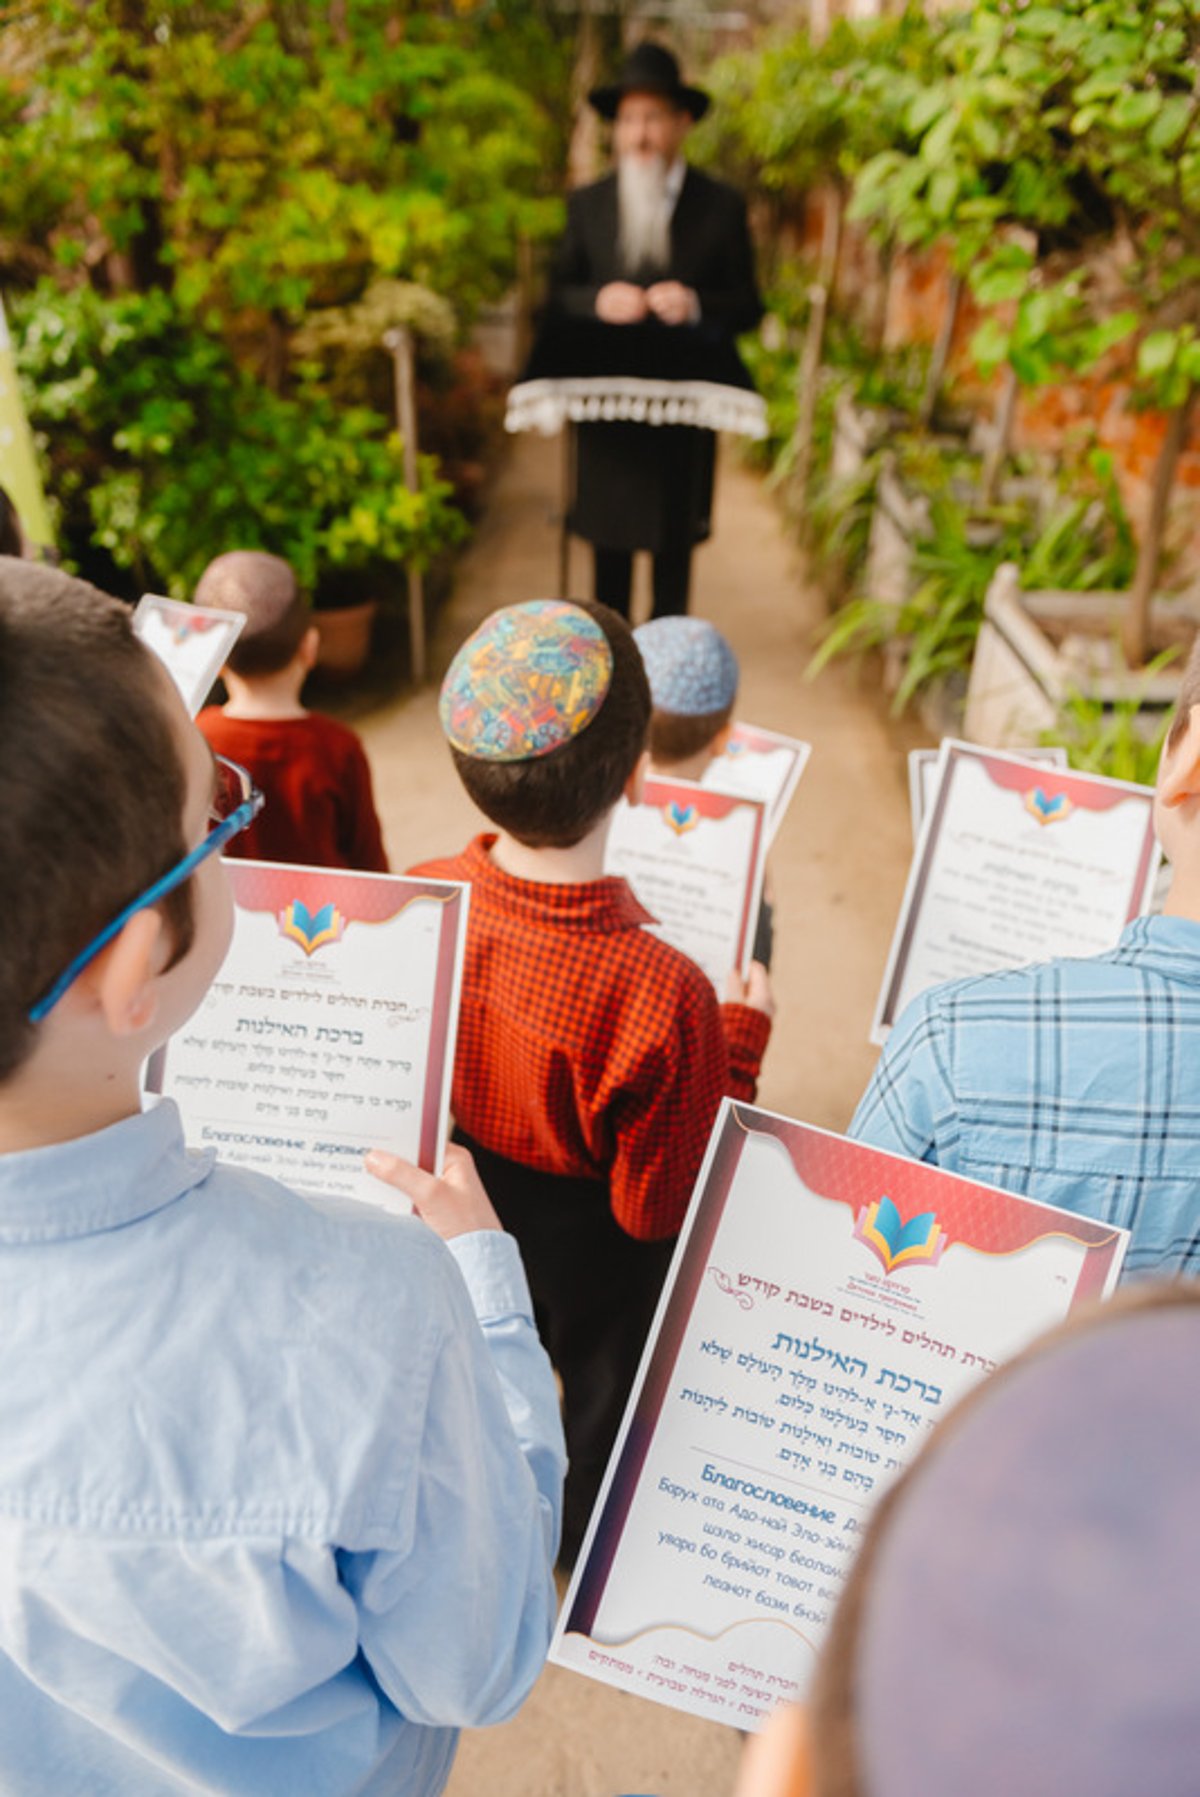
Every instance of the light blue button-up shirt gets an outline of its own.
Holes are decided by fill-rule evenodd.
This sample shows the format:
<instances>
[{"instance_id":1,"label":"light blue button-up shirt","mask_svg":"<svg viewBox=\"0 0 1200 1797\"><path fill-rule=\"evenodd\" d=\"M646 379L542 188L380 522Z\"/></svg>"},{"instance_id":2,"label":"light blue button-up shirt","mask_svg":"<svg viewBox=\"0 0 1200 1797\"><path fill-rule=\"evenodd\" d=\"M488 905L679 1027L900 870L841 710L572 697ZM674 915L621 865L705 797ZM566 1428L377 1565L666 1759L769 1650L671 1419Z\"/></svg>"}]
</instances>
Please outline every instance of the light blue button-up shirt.
<instances>
[{"instance_id":1,"label":"light blue button-up shirt","mask_svg":"<svg viewBox=\"0 0 1200 1797\"><path fill-rule=\"evenodd\" d=\"M849 1130L858 1140L1132 1230L1123 1276L1200 1274L1200 924L1177 916L1136 919L1110 953L955 981L931 989L909 1004L892 1033Z\"/></svg>"},{"instance_id":2,"label":"light blue button-up shirt","mask_svg":"<svg viewBox=\"0 0 1200 1797\"><path fill-rule=\"evenodd\" d=\"M87 1139L0 1158L0 1790L58 1797L162 1797L193 1793L435 1794L447 1778L458 1727L504 1720L534 1683L548 1644L564 1455L552 1374L536 1337L515 1243L498 1233L469 1234L447 1247L422 1224L355 1205L307 1202L275 1183L186 1153L174 1105L166 1102Z\"/></svg>"}]
</instances>

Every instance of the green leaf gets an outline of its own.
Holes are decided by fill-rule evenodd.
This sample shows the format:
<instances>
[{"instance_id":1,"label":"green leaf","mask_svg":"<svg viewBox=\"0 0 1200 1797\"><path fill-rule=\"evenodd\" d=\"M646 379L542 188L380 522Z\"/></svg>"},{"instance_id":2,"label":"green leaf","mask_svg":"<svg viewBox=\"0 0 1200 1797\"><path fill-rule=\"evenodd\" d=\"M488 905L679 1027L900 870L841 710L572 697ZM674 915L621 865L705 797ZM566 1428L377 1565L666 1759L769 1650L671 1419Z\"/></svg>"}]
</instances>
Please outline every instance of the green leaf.
<instances>
[{"instance_id":1,"label":"green leaf","mask_svg":"<svg viewBox=\"0 0 1200 1797\"><path fill-rule=\"evenodd\" d=\"M1162 95L1156 90L1146 90L1129 93L1121 93L1114 102L1110 110L1110 122L1118 131L1141 131L1157 116L1162 104Z\"/></svg>"},{"instance_id":2,"label":"green leaf","mask_svg":"<svg viewBox=\"0 0 1200 1797\"><path fill-rule=\"evenodd\" d=\"M972 335L970 346L970 354L982 373L987 376L1008 359L1011 339L1010 333L994 318L987 318Z\"/></svg>"},{"instance_id":3,"label":"green leaf","mask_svg":"<svg viewBox=\"0 0 1200 1797\"><path fill-rule=\"evenodd\" d=\"M1194 109L1194 101L1189 95L1172 95L1165 100L1158 116L1152 124L1147 135L1147 141L1151 148L1161 151L1171 148L1178 142L1189 125Z\"/></svg>"},{"instance_id":4,"label":"green leaf","mask_svg":"<svg viewBox=\"0 0 1200 1797\"><path fill-rule=\"evenodd\" d=\"M1034 264L1034 258L1026 250L1014 245L1004 245L972 271L970 282L972 292L983 305L991 305L1019 298L1025 293Z\"/></svg>"},{"instance_id":5,"label":"green leaf","mask_svg":"<svg viewBox=\"0 0 1200 1797\"><path fill-rule=\"evenodd\" d=\"M1171 331L1161 330L1147 334L1139 347L1137 362L1138 373L1143 378L1154 379L1164 374L1174 361L1179 348L1178 333Z\"/></svg>"}]
</instances>

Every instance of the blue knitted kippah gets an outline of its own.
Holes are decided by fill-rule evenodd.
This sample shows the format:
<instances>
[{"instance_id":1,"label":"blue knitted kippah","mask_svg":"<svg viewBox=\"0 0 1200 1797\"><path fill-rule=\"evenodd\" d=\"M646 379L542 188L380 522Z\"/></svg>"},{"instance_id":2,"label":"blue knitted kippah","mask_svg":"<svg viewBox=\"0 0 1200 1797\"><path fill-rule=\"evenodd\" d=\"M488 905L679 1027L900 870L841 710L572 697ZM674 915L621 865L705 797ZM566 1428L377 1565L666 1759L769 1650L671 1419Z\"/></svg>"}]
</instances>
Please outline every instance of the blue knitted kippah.
<instances>
[{"instance_id":1,"label":"blue knitted kippah","mask_svg":"<svg viewBox=\"0 0 1200 1797\"><path fill-rule=\"evenodd\" d=\"M638 627L633 634L644 661L654 709L682 716L708 716L729 710L736 696L739 672L737 660L725 637L708 621L688 616L672 616L652 620Z\"/></svg>"}]
</instances>

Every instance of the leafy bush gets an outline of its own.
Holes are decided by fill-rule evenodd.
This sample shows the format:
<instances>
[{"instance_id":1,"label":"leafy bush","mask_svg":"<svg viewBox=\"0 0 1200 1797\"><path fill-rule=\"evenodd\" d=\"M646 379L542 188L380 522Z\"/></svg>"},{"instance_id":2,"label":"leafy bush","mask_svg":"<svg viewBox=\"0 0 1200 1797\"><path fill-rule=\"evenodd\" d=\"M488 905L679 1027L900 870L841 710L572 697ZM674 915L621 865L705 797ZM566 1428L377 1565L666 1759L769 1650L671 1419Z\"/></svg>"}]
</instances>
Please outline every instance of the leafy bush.
<instances>
[{"instance_id":1,"label":"leafy bush","mask_svg":"<svg viewBox=\"0 0 1200 1797\"><path fill-rule=\"evenodd\" d=\"M60 508L62 545L69 565L131 596L148 588L186 595L210 556L235 546L265 548L288 558L305 588L315 592L347 574L396 585L395 563L422 563L463 534L464 524L431 460L423 459L421 492L410 495L403 486L401 449L385 418L368 408L338 406L318 391L301 387L294 398L278 396L236 365L221 340L189 320L165 291L103 298L87 288L64 294L45 281L13 305L15 333L32 423L49 463L49 486Z\"/></svg>"},{"instance_id":2,"label":"leafy bush","mask_svg":"<svg viewBox=\"0 0 1200 1797\"><path fill-rule=\"evenodd\" d=\"M901 713L918 693L940 678L968 670L983 617L987 589L999 564L1010 560L1020 564L1025 588L1112 589L1128 583L1133 555L1131 536L1106 460L1093 457L1095 496L1086 492L1059 506L1040 528L1029 505L976 508L955 496L947 467L930 501L930 530L913 544L911 592L899 605L860 595L835 614L808 669L813 676L834 657L900 643L905 655L904 671L893 700L893 712ZM930 485L930 450L924 449L925 485Z\"/></svg>"},{"instance_id":3,"label":"leafy bush","mask_svg":"<svg viewBox=\"0 0 1200 1797\"><path fill-rule=\"evenodd\" d=\"M1070 694L1060 712L1056 727L1041 733L1042 743L1065 747L1072 768L1154 787L1160 758L1173 716L1169 709L1152 718L1137 695L1106 706L1099 698L1077 691ZM1147 680L1164 668L1179 652L1171 648L1153 659L1144 670Z\"/></svg>"},{"instance_id":4,"label":"leafy bush","mask_svg":"<svg viewBox=\"0 0 1200 1797\"><path fill-rule=\"evenodd\" d=\"M354 6L234 0L42 0L0 10L1 274L66 559L107 586L133 594L144 585L186 591L209 553L235 542L279 549L317 589L347 575L396 584L396 560L426 560L463 530L446 485L426 459L418 497L403 491L399 447L389 436L390 369L382 353L363 393L335 395L308 362L301 327L403 286L433 290L455 333L514 282L520 243L556 231L572 37L550 0L464 0L431 8L412 0L355 0ZM453 441L464 488L479 488L479 446L494 399L444 345L443 366L420 373L454 400Z\"/></svg>"}]
</instances>

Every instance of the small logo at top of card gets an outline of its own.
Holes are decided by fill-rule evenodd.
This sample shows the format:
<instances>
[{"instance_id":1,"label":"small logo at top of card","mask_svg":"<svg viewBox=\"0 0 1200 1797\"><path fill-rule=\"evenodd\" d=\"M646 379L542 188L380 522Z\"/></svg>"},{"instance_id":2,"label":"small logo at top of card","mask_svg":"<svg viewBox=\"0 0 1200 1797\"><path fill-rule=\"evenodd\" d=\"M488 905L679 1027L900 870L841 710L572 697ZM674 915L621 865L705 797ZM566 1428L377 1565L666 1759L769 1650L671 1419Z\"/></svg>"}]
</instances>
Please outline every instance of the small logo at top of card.
<instances>
[{"instance_id":1,"label":"small logo at top of card","mask_svg":"<svg viewBox=\"0 0 1200 1797\"><path fill-rule=\"evenodd\" d=\"M1065 821L1075 807L1067 794L1058 794L1052 798L1047 796L1041 786L1035 786L1025 793L1025 808L1039 824L1044 826L1056 822Z\"/></svg>"},{"instance_id":2,"label":"small logo at top of card","mask_svg":"<svg viewBox=\"0 0 1200 1797\"><path fill-rule=\"evenodd\" d=\"M290 902L278 915L280 933L298 944L308 957L328 943L338 941L344 932L346 920L334 903L328 902L311 913L303 901L297 899Z\"/></svg>"},{"instance_id":3,"label":"small logo at top of card","mask_svg":"<svg viewBox=\"0 0 1200 1797\"><path fill-rule=\"evenodd\" d=\"M699 813L694 803L682 804L677 801L671 801L664 809L663 815L668 826L676 835L683 835L697 826L700 820Z\"/></svg>"},{"instance_id":4,"label":"small logo at top of card","mask_svg":"<svg viewBox=\"0 0 1200 1797\"><path fill-rule=\"evenodd\" d=\"M895 1203L886 1195L857 1211L853 1237L874 1252L887 1275L901 1266L937 1263L944 1249L946 1238L934 1212L924 1212L903 1223Z\"/></svg>"}]
</instances>

